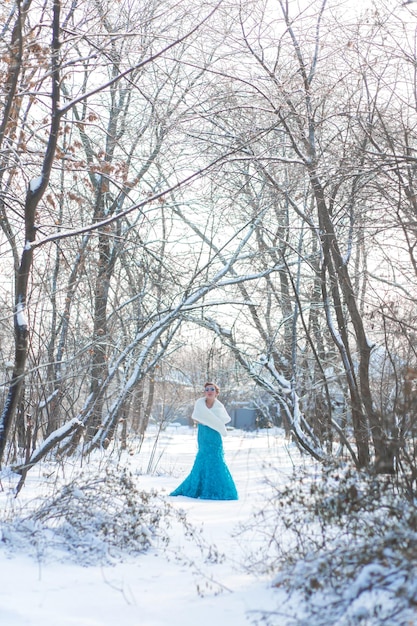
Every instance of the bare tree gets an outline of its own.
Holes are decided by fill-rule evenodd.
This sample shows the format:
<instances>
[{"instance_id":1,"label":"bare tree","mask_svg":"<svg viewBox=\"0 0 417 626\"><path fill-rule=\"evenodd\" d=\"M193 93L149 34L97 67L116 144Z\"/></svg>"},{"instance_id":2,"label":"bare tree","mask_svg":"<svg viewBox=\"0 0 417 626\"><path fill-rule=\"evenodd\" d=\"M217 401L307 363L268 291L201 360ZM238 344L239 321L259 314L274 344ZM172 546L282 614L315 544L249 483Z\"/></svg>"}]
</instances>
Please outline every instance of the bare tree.
<instances>
[{"instance_id":1,"label":"bare tree","mask_svg":"<svg viewBox=\"0 0 417 626\"><path fill-rule=\"evenodd\" d=\"M163 121L155 117L155 96L142 88L144 67L156 67L158 59L193 36L217 8L208 6L206 15L197 21L186 7L173 6L161 17L153 4L142 16L142 32L141 53L130 61L116 42L133 42L136 36L135 26L124 11L119 11L119 22L115 25L112 20L116 13L112 5L99 2L67 4L57 0L44 8L30 2L16 2L4 27L5 72L3 116L0 125L0 145L2 149L2 227L13 254L16 275L15 304L15 364L9 392L0 421L0 457L3 457L13 419L22 393L28 350L27 300L35 247L41 260L47 245L58 245L66 239L86 235L72 263L72 271L66 273L67 289L60 329L56 324L57 302L53 304L55 319L52 330L55 335L60 332L60 342L49 341L48 353L50 358L58 349L58 361L48 370L55 379L55 390L46 398L57 400L63 353L67 339L69 317L79 273L85 271L86 253L92 240L88 234L93 231L98 233L98 271L96 276L93 327L95 339L90 348L92 357L90 391L94 398L95 413L90 413L93 434L99 420L102 391L97 386L107 375L107 311L110 283L123 240L122 218L162 196L156 177L148 182L147 199L137 202L144 192L139 183L157 155L166 132ZM129 129L129 105L134 89L145 100L151 113L131 140L130 147L120 160L122 142ZM142 146L143 162L139 157L134 164L135 175L132 179L124 158L132 159L147 124L155 122L153 146L151 141ZM92 214L69 182L82 174L87 177L94 197ZM105 141L94 130L94 123L100 119L93 106L101 106L100 94L109 101ZM49 182L62 177L63 167L69 170L66 178L60 180L58 198L46 194ZM177 95L172 94L166 106L167 122L182 100L180 88ZM20 205L24 210L25 233L21 236L19 218L13 226L11 219ZM59 228L57 233L55 208L66 194L65 211L58 219ZM164 84L169 85L165 68L161 68L157 90L164 91ZM153 28L158 28L166 43L156 46ZM25 203L19 203L19 195L25 182L29 178ZM71 127L79 130L81 142L75 142ZM56 286L61 264L57 261L54 280ZM58 422L55 415L47 429L49 433ZM86 159L80 159L79 150L83 146ZM29 174L39 166L41 175ZM24 245L19 259L19 239ZM43 235L35 242L37 230ZM46 40L49 27L51 44ZM21 166L26 159L27 169ZM67 221L67 229L60 221ZM174 186L182 183L175 179Z\"/></svg>"},{"instance_id":2,"label":"bare tree","mask_svg":"<svg viewBox=\"0 0 417 626\"><path fill-rule=\"evenodd\" d=\"M386 221L385 204L379 205L379 193L372 198L376 180L381 180L375 148L387 159L386 144L379 146L375 133L393 100L389 81L398 74L392 59L393 44L382 43L381 22L391 27L396 18L390 13L370 13L363 29L360 21L341 22L337 11L326 13L326 2L316 2L299 12L297 3L279 2L281 16L274 22L268 3L254 3L239 10L240 36L235 31L230 58L234 73L225 64L217 69L218 82L213 91L213 103L198 138L203 142L210 136L213 153L235 146L237 152L222 171L221 183L230 200L249 211L253 204L265 211L258 235L258 248L248 265L253 269L261 259L269 269L279 259L281 280L277 283L271 274L246 297L248 316L238 313L232 335L219 317L206 322L229 345L248 370L283 404L291 425L303 424L311 448L322 458L332 451L333 430L341 437L358 466L369 466L372 461L378 471L393 471L395 443L392 439L393 430L378 405L371 354L377 351L376 342L382 337L366 317L368 289L376 287L367 267L377 261L378 253L371 253L364 239L375 233L378 218ZM342 422L333 396L337 390L347 406ZM352 426L356 450L350 443L350 429L345 429L347 416ZM244 324L251 328L246 342L242 341ZM274 220L269 206L281 207ZM311 401L319 389L322 402ZM262 365L268 370L264 378L260 373ZM311 377L310 364L314 363L315 377ZM386 161L388 171L393 161ZM293 393L294 403L287 403ZM392 116L399 115L394 106Z\"/></svg>"}]
</instances>

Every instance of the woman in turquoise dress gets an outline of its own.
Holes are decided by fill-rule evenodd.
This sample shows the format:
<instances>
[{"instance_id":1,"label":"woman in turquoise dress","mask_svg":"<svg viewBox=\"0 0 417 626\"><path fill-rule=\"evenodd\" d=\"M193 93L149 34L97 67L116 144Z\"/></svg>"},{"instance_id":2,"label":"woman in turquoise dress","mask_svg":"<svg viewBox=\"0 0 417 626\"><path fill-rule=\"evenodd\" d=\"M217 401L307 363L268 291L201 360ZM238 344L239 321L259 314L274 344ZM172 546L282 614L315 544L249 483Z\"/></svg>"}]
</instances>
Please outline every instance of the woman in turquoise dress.
<instances>
[{"instance_id":1,"label":"woman in turquoise dress","mask_svg":"<svg viewBox=\"0 0 417 626\"><path fill-rule=\"evenodd\" d=\"M200 398L195 404L192 417L198 424L198 451L191 471L187 478L169 495L214 500L237 500L238 496L235 484L224 459L222 436L226 434L225 424L231 420L222 403L218 401L219 387L214 383L207 382L204 389L204 398Z\"/></svg>"}]
</instances>

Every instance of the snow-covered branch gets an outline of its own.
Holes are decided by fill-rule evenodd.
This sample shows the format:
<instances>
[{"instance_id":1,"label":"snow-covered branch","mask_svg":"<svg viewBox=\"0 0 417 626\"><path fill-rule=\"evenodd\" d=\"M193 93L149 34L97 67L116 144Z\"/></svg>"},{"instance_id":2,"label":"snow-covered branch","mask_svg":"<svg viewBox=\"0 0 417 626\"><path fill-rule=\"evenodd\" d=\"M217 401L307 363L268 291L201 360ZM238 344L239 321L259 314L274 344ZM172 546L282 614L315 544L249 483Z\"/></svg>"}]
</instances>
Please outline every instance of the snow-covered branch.
<instances>
[{"instance_id":1,"label":"snow-covered branch","mask_svg":"<svg viewBox=\"0 0 417 626\"><path fill-rule=\"evenodd\" d=\"M16 473L23 474L23 472L28 470L41 460L52 449L61 441L75 431L83 427L82 423L79 419L75 418L51 433L35 451L34 451L30 457L29 462L19 466L14 466L13 469Z\"/></svg>"}]
</instances>

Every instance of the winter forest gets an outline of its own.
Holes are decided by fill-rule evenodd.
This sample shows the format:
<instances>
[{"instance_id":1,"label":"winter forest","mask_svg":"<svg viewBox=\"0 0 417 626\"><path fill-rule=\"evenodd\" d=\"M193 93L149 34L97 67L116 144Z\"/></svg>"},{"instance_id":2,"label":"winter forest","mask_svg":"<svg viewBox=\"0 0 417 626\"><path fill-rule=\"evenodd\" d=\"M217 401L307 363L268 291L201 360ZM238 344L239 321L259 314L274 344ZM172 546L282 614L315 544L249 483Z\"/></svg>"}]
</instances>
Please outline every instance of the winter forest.
<instances>
[{"instance_id":1,"label":"winter forest","mask_svg":"<svg viewBox=\"0 0 417 626\"><path fill-rule=\"evenodd\" d=\"M193 454L192 406L206 380L216 380L228 411L249 410L254 417L248 428L234 428L228 441L236 476L255 449L266 465L239 521L240 541L258 546L242 567L258 575L268 599L253 612L228 620L230 626L252 623L274 626L417 625L417 116L417 3L389 0L4 0L0 9L0 518L1 588L18 550L28 553L33 537L71 534L73 547L87 527L105 549L144 560L173 537L188 536L213 565L222 559L195 537L185 502L172 504L158 489L175 487L181 472L168 469ZM162 626L166 622L131 620L125 626ZM102 557L91 550L83 566L96 566ZM9 616L7 624L49 624L44 617L21 623ZM276 609L277 594L288 603L286 613ZM79 618L77 624L115 624Z\"/></svg>"}]
</instances>

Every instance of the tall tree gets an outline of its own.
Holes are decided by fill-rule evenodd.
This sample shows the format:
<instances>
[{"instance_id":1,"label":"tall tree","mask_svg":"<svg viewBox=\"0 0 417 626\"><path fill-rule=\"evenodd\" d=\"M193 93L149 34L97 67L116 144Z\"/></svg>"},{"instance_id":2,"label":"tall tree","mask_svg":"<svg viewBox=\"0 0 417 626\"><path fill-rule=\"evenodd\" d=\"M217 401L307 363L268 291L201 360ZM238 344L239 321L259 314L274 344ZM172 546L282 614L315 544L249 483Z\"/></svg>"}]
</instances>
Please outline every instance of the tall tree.
<instances>
[{"instance_id":1,"label":"tall tree","mask_svg":"<svg viewBox=\"0 0 417 626\"><path fill-rule=\"evenodd\" d=\"M52 332L61 338L57 344L49 342L48 353L51 358L56 346L58 359L55 367L47 367L54 379L55 391L40 403L45 406L58 397L56 383L62 372L62 357L68 335L68 324L80 273L87 269L87 253L95 239L89 233L98 233L98 254L95 264L88 262L95 275L93 314L94 339L91 345L90 394L94 399L94 412L89 414L93 433L99 423L103 396L99 381L107 378L108 340L107 313L111 283L117 259L123 246L123 219L129 214L140 214L140 209L163 195L157 173L143 183L143 178L159 152L171 119L182 102L191 82L181 85L186 73L171 81L168 66L175 74L179 59L169 57L168 52L179 48L195 35L215 11L217 5L208 6L205 15L196 19L185 4L167 6L162 17L156 4L148 5L132 18L133 7L116 7L101 1L35 3L16 0L4 29L4 105L0 129L2 168L2 228L12 250L16 272L15 364L9 392L0 421L0 459L4 454L12 423L23 387L28 350L27 302L34 250L38 250L39 264L48 257L47 246L59 246L63 258L72 256L71 248L62 248L67 239L80 241L70 272L62 272L67 287L61 322L57 325L57 302L52 302L55 313ZM146 104L147 112L133 131L132 126L134 95ZM20 231L20 222L14 218L22 204L24 213L24 235ZM29 178L25 203L18 202L25 178ZM54 280L56 288L61 265L58 261ZM46 429L50 432L59 421L55 418ZM177 178L169 183L172 188L183 183ZM93 203L93 211L84 203L87 199ZM19 240L24 247L19 259ZM84 190L76 184L82 177ZM152 135L143 140L149 127ZM188 171L184 178L192 178L193 172ZM57 217L56 206L64 210ZM126 223L127 233L133 225ZM80 136L77 142L73 128ZM49 183L53 189L46 195ZM85 312L80 322L86 323ZM50 31L51 45L47 40Z\"/></svg>"}]
</instances>

